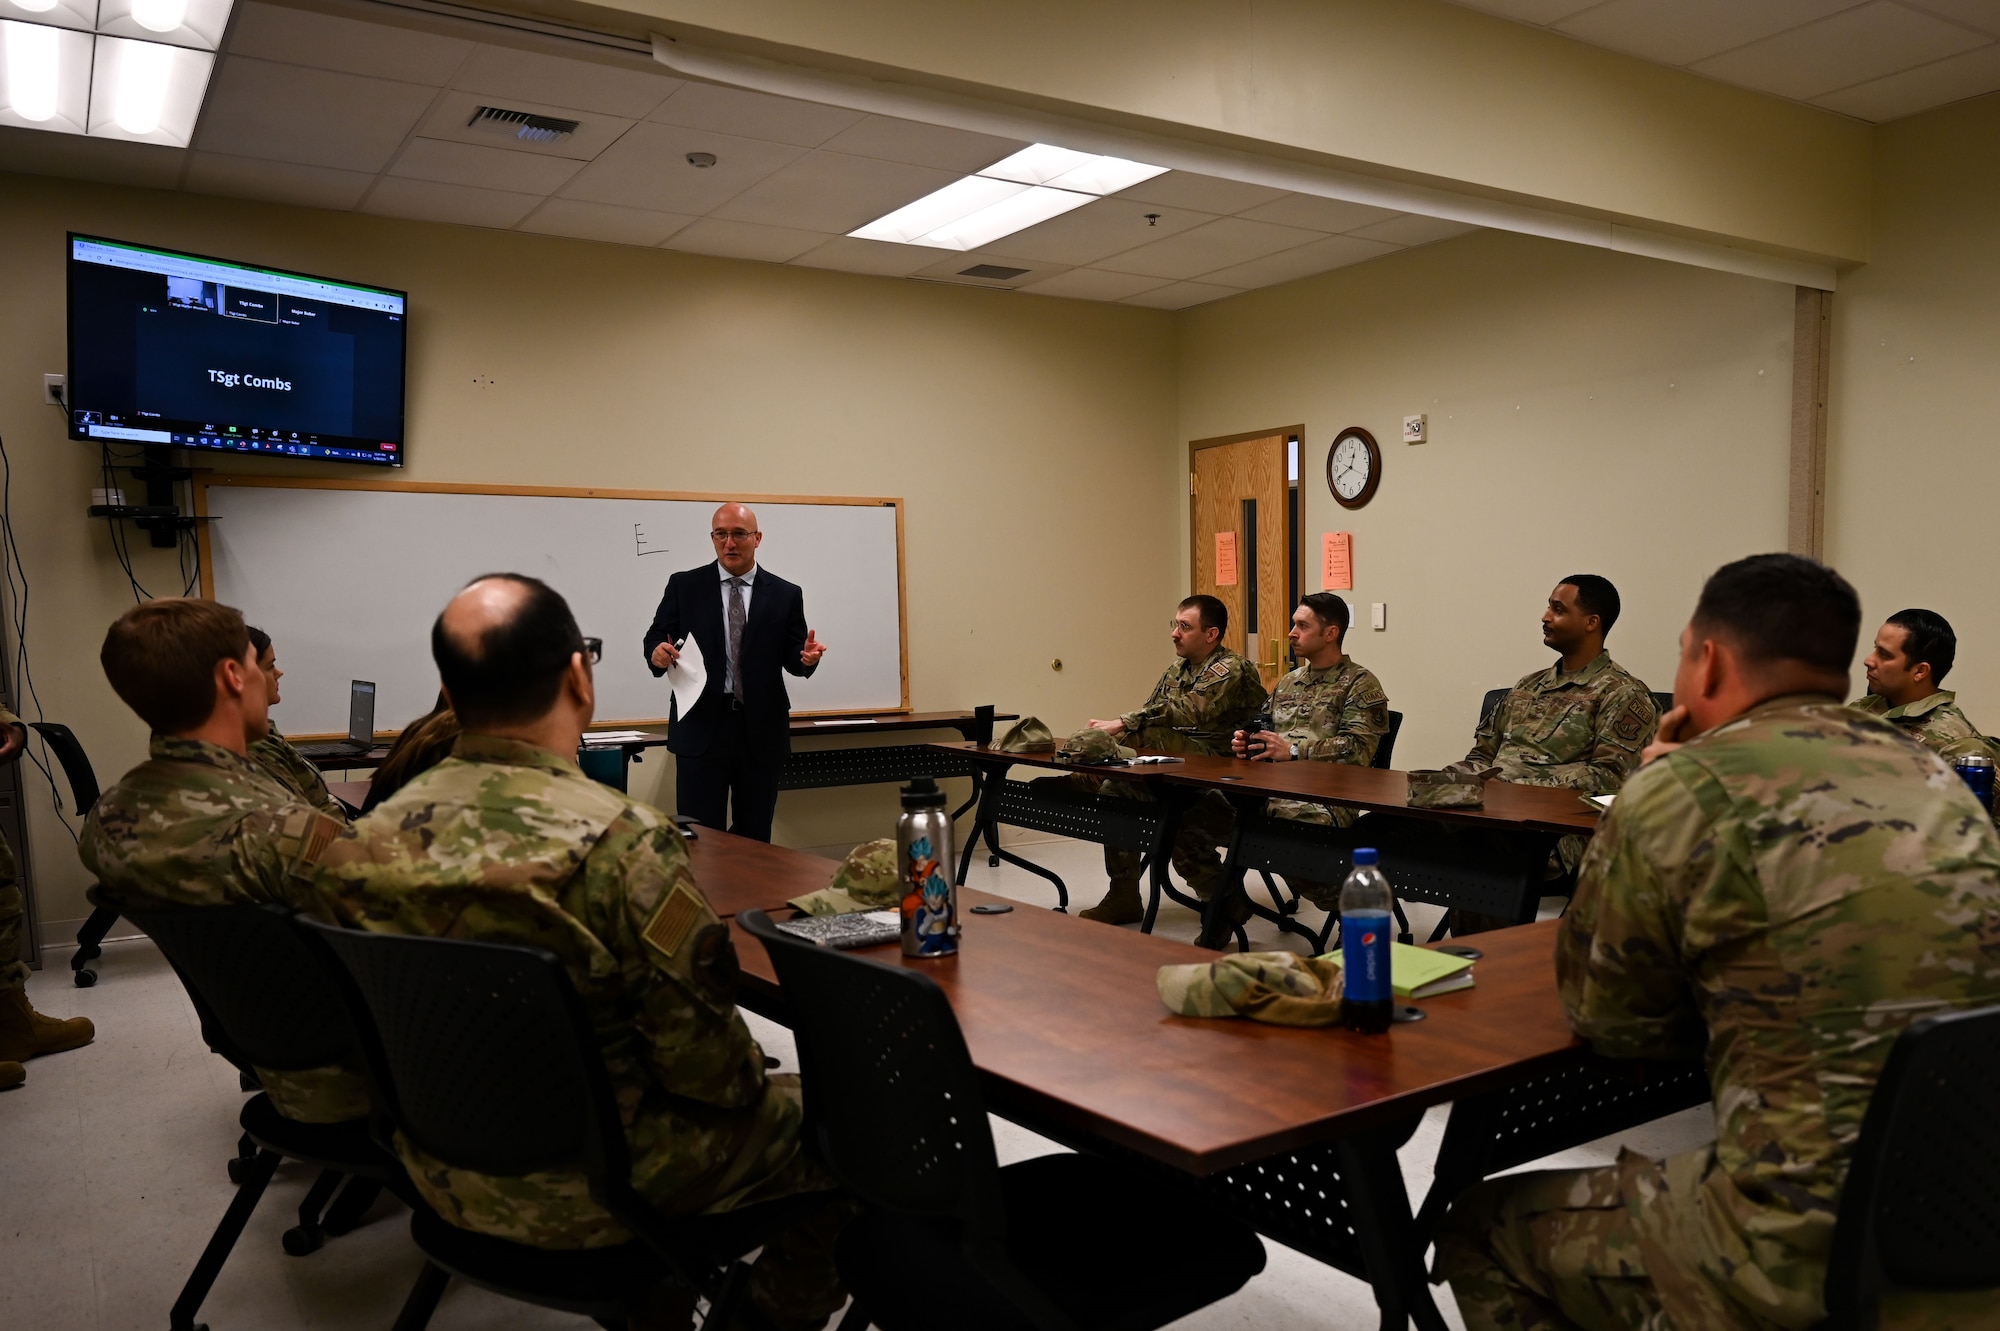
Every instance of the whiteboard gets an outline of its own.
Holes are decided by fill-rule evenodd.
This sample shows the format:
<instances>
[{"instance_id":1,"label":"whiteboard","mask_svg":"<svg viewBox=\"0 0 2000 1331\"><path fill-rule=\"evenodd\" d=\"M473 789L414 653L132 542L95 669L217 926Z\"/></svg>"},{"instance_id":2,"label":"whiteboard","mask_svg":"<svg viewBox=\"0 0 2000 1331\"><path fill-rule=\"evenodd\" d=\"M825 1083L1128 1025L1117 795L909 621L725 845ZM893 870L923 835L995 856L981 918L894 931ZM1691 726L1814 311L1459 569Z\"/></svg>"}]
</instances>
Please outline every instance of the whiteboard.
<instances>
[{"instance_id":1,"label":"whiteboard","mask_svg":"<svg viewBox=\"0 0 2000 1331\"><path fill-rule=\"evenodd\" d=\"M486 572L517 572L541 578L566 597L584 634L604 639L604 659L595 669L598 722L631 724L665 719L671 688L645 666L641 644L671 573L713 562L710 518L723 497L604 491L553 494L497 487L481 490L426 485L212 478L201 487L197 511L206 514L203 589L270 634L285 676L275 721L287 735L345 734L350 680L377 683L377 729L394 731L432 708L439 685L428 642L433 618L466 582ZM830 648L811 679L786 678L795 712L890 711L907 708L899 499L752 499L764 534L758 566L802 586L808 624Z\"/></svg>"}]
</instances>

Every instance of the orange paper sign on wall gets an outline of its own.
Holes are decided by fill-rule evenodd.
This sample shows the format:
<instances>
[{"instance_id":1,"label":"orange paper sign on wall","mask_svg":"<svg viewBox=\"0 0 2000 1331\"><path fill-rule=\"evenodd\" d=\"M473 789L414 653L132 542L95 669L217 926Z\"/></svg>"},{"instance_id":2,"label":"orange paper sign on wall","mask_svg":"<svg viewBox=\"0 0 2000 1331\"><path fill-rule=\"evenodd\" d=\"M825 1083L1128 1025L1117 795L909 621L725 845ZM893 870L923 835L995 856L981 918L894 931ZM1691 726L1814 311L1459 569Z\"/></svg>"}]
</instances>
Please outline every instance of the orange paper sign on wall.
<instances>
[{"instance_id":1,"label":"orange paper sign on wall","mask_svg":"<svg viewBox=\"0 0 2000 1331\"><path fill-rule=\"evenodd\" d=\"M1233 531L1222 531L1215 534L1215 560L1216 580L1217 586L1235 586L1238 582L1237 534Z\"/></svg>"},{"instance_id":2,"label":"orange paper sign on wall","mask_svg":"<svg viewBox=\"0 0 2000 1331\"><path fill-rule=\"evenodd\" d=\"M1322 586L1324 590L1352 590L1353 582L1351 532L1328 532L1323 534L1323 569Z\"/></svg>"}]
</instances>

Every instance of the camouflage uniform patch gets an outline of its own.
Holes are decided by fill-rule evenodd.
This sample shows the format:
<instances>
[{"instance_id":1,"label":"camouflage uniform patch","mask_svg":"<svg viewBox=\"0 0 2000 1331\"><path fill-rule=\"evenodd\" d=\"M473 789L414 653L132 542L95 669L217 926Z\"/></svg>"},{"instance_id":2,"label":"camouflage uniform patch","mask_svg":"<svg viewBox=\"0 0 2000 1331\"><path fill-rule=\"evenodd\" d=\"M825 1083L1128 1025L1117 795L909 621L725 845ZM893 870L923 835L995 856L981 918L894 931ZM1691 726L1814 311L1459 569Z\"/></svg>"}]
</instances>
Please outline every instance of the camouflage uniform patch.
<instances>
[{"instance_id":1,"label":"camouflage uniform patch","mask_svg":"<svg viewBox=\"0 0 2000 1331\"><path fill-rule=\"evenodd\" d=\"M312 885L317 860L343 825L308 805L247 758L203 741L153 736L149 758L104 792L86 819L79 841L79 856L113 900L143 905L191 908L269 902L324 915ZM333 1067L290 1072L256 1069L275 1108L299 1122L343 1122L366 1114L368 1105L365 1084L357 1072Z\"/></svg>"},{"instance_id":2,"label":"camouflage uniform patch","mask_svg":"<svg viewBox=\"0 0 2000 1331\"><path fill-rule=\"evenodd\" d=\"M344 824L348 821L347 810L331 793L320 771L306 758L272 725L267 736L249 745L249 757L258 767L293 793L295 797Z\"/></svg>"},{"instance_id":3,"label":"camouflage uniform patch","mask_svg":"<svg viewBox=\"0 0 2000 1331\"><path fill-rule=\"evenodd\" d=\"M1660 1162L1629 1155L1612 1169L1495 1179L1470 1194L1440 1237L1439 1271L1451 1280L1469 1326L1638 1325L1713 1328L1810 1327L1824 1318L1823 1289L1842 1180L1883 1062L1900 1030L1921 1016L2000 1000L2000 837L1967 788L1936 756L1831 698L1775 698L1640 770L1626 785L1592 842L1556 948L1560 994L1576 1030L1609 1057L1705 1058L1718 1122L1713 1145ZM2000 1317L1989 1294L1971 1321L1940 1320L1928 1295L1908 1325L1992 1325Z\"/></svg>"}]
</instances>

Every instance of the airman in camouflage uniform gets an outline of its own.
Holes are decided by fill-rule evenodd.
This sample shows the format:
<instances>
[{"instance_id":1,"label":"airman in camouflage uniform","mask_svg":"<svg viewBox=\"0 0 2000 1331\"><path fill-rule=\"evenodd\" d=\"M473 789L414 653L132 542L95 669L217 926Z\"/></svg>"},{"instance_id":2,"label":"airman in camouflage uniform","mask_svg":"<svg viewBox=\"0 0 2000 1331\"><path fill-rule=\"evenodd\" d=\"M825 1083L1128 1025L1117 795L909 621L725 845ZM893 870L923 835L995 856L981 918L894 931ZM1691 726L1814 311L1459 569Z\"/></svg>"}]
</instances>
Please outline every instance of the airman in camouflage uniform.
<instances>
[{"instance_id":1,"label":"airman in camouflage uniform","mask_svg":"<svg viewBox=\"0 0 2000 1331\"><path fill-rule=\"evenodd\" d=\"M269 902L323 914L313 890L315 861L342 829L342 823L307 805L246 757L208 741L153 735L148 758L104 793L88 815L79 842L79 856L113 901L142 906L199 907ZM275 1108L296 1122L340 1123L365 1116L370 1108L365 1083L357 1072L331 1065L325 1068L287 1071L255 1069Z\"/></svg>"},{"instance_id":2,"label":"airman in camouflage uniform","mask_svg":"<svg viewBox=\"0 0 2000 1331\"><path fill-rule=\"evenodd\" d=\"M1228 756L1232 736L1262 709L1268 697L1254 665L1220 643L1228 612L1215 598L1202 596L1184 600L1173 631L1178 659L1161 677L1143 706L1110 722L1092 722L1134 748L1171 753ZM1221 795L1207 791L1180 815L1171 852L1172 865L1201 901L1208 901L1220 881L1222 865L1216 847L1230 839L1234 815ZM1139 852L1105 848L1105 864L1111 886L1099 905L1079 912L1081 918L1116 924L1136 922L1144 916L1139 885L1143 857ZM1154 798L1143 786L1113 779L1092 787L1117 798L1150 801ZM1088 783L1099 779L1079 777L1073 780Z\"/></svg>"},{"instance_id":3,"label":"airman in camouflage uniform","mask_svg":"<svg viewBox=\"0 0 2000 1331\"><path fill-rule=\"evenodd\" d=\"M78 1047L94 1038L94 1025L86 1018L54 1019L34 1011L24 991L30 968L21 960L26 922L26 903L13 853L4 838L0 838L0 1091L19 1086L26 1080L25 1060ZM0 705L0 763L17 761L26 744L27 732L21 719Z\"/></svg>"},{"instance_id":4,"label":"airman in camouflage uniform","mask_svg":"<svg viewBox=\"0 0 2000 1331\"><path fill-rule=\"evenodd\" d=\"M1956 635L1949 622L1934 611L1908 608L1891 616L1881 627L1864 662L1868 693L1849 705L1881 717L1949 762L1963 756L1983 756L2000 763L2000 743L1981 734L1957 704L1955 693L1940 687L1956 661Z\"/></svg>"},{"instance_id":5,"label":"airman in camouflage uniform","mask_svg":"<svg viewBox=\"0 0 2000 1331\"><path fill-rule=\"evenodd\" d=\"M249 744L249 756L256 765L292 793L294 797L343 823L349 821L346 809L331 793L319 769L303 755L272 725L266 737Z\"/></svg>"},{"instance_id":6,"label":"airman in camouflage uniform","mask_svg":"<svg viewBox=\"0 0 2000 1331\"><path fill-rule=\"evenodd\" d=\"M1450 1281L1469 1329L1533 1327L1803 1328L1818 1325L1841 1187L1880 1069L1901 1030L1923 1016L2000 1001L2000 839L1974 797L1937 757L1838 701L1859 624L1859 601L1836 573L1799 556L1767 555L1736 562L1712 577L1683 640L1677 707L1652 761L1627 782L1589 847L1574 902L1562 922L1556 957L1560 994L1575 1030L1608 1057L1706 1060L1718 1132L1714 1144L1660 1162L1626 1152L1614 1166L1490 1179L1462 1197L1440 1233L1437 1273ZM1886 1323L1959 1328L2000 1323L1991 1295L1933 1296L1889 1314ZM1679 746L1667 741L1705 725L1707 730Z\"/></svg>"},{"instance_id":7,"label":"airman in camouflage uniform","mask_svg":"<svg viewBox=\"0 0 2000 1331\"><path fill-rule=\"evenodd\" d=\"M1980 732L1957 704L1955 692L1941 689L1917 701L1894 707L1882 695L1868 694L1851 702L1849 706L1889 722L1911 738L1937 753L1948 763L1962 756L1983 756L2000 763L2000 746Z\"/></svg>"},{"instance_id":8,"label":"airman in camouflage uniform","mask_svg":"<svg viewBox=\"0 0 2000 1331\"><path fill-rule=\"evenodd\" d=\"M1448 770L1475 771L1498 767L1497 779L1528 785L1571 787L1586 793L1615 793L1639 763L1639 755L1652 738L1658 721L1658 707L1645 685L1613 660L1605 651L1578 670L1566 673L1558 664L1523 677L1480 723L1471 752Z\"/></svg>"}]
</instances>

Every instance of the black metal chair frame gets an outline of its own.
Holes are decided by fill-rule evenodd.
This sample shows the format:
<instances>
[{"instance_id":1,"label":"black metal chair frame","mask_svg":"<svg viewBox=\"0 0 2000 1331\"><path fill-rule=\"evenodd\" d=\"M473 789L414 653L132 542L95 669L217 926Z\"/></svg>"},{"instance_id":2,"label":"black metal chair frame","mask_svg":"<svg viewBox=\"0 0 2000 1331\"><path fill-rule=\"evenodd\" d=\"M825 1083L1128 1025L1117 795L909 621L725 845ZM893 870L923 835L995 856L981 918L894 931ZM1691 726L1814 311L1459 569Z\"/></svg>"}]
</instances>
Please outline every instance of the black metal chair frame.
<instances>
[{"instance_id":1,"label":"black metal chair frame","mask_svg":"<svg viewBox=\"0 0 2000 1331\"><path fill-rule=\"evenodd\" d=\"M553 1172L585 1175L591 1196L634 1235L626 1265L645 1265L691 1289L710 1303L705 1325L730 1326L733 1318L764 1326L764 1319L747 1297L748 1270L740 1255L759 1246L791 1209L784 1201L733 1213L676 1220L663 1216L633 1188L628 1144L591 1020L558 957L545 949L500 943L352 931L299 916L299 923L334 962L381 1113L401 1136L432 1156L470 1169L503 1174ZM422 1331L453 1275L506 1296L603 1318L623 1315L607 1291L568 1301L508 1280L509 1269L588 1274L620 1249L547 1250L458 1230L417 1199L411 1231L428 1258L396 1322L396 1331ZM422 1079L444 1075L426 1063L419 1038L436 1038L438 1024L451 1022L450 1002L442 989L428 993L423 1017L398 1009L397 984L412 977L437 976L470 960L482 966L494 988L479 1003L517 1014L506 1043L455 1024L445 1035L493 1085L512 1084L513 1122L486 1113L485 1142L439 1138L436 1119L461 1127L437 1102L438 1089ZM517 1118L535 1113L546 1132L528 1146ZM441 1252L437 1238L449 1237L451 1252Z\"/></svg>"},{"instance_id":2,"label":"black metal chair frame","mask_svg":"<svg viewBox=\"0 0 2000 1331\"><path fill-rule=\"evenodd\" d=\"M79 816L87 815L101 794L93 768L81 745L70 728L59 723L42 721L24 723L41 736L55 756L71 789L72 807ZM69 962L76 987L90 987L96 983L99 974L90 964L101 955L103 941L119 918L119 911L107 905L96 905L75 938L78 945Z\"/></svg>"},{"instance_id":3,"label":"black metal chair frame","mask_svg":"<svg viewBox=\"0 0 2000 1331\"><path fill-rule=\"evenodd\" d=\"M127 908L122 913L152 938L183 983L210 1046L243 1072L254 1064L277 1070L318 1068L353 1056L353 1036L331 977L299 940L284 908L273 905L236 906ZM285 1252L302 1257L357 1226L384 1186L407 1198L407 1183L395 1158L370 1137L366 1123L312 1124L286 1119L261 1092L246 1102L238 1120L254 1152L231 1161L230 1175L239 1187L169 1313L172 1331L201 1331L195 1317L282 1160L291 1158L321 1169L299 1208L299 1225L283 1234Z\"/></svg>"},{"instance_id":4,"label":"black metal chair frame","mask_svg":"<svg viewBox=\"0 0 2000 1331\"><path fill-rule=\"evenodd\" d=\"M1286 922L1282 917L1295 916L1301 905L1300 893L1287 881L1281 886L1273 877L1274 869L1257 865L1260 877L1273 902L1272 911L1266 911L1253 902L1253 912L1286 928ZM1388 728L1369 766L1378 770L1391 770L1393 766L1393 752L1404 718L1403 712L1391 710L1387 712ZM1286 929L1316 941L1319 949L1324 952L1327 938L1337 939L1337 919L1331 929L1316 935L1302 929ZM1409 930L1399 902L1395 908L1403 941L1409 941Z\"/></svg>"}]
</instances>

